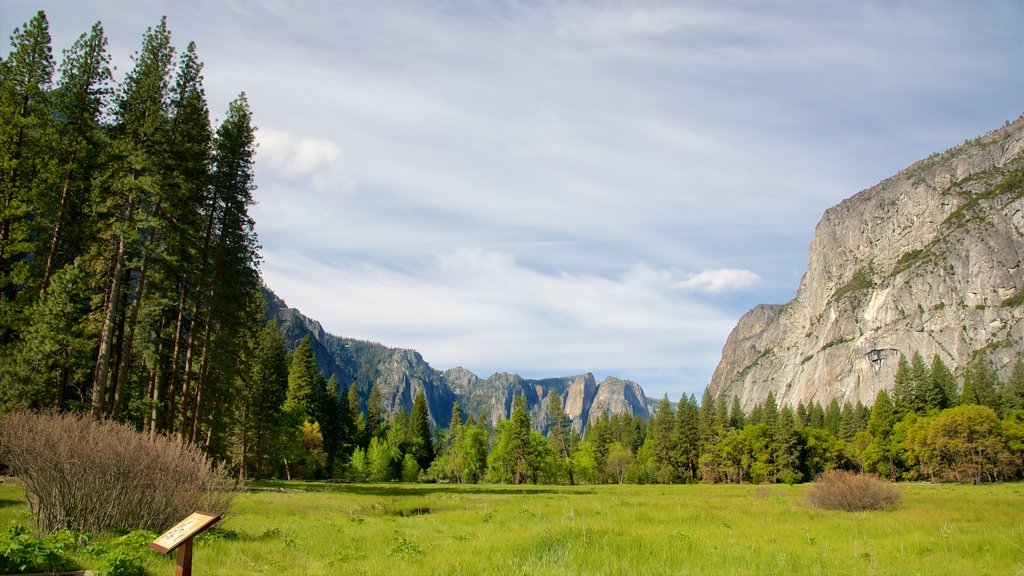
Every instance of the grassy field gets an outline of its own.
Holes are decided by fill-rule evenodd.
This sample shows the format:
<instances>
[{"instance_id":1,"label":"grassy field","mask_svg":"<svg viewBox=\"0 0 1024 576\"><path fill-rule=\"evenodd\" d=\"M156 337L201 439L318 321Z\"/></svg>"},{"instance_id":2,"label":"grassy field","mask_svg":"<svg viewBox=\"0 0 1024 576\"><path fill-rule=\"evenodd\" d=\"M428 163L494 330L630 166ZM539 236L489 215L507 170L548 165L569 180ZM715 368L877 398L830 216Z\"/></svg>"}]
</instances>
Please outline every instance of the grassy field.
<instances>
[{"instance_id":1,"label":"grassy field","mask_svg":"<svg viewBox=\"0 0 1024 576\"><path fill-rule=\"evenodd\" d=\"M818 511L802 502L807 486L621 486L543 487L404 485L330 485L293 483L272 485L286 492L251 492L238 495L231 512L212 533L196 540L195 572L202 575L431 574L567 574L673 574L777 574L1024 575L1024 483L983 486L939 485L903 485L903 503L894 511L857 513ZM0 523L27 521L19 487L0 483ZM151 575L173 574L172 561L152 553L147 560Z\"/></svg>"}]
</instances>

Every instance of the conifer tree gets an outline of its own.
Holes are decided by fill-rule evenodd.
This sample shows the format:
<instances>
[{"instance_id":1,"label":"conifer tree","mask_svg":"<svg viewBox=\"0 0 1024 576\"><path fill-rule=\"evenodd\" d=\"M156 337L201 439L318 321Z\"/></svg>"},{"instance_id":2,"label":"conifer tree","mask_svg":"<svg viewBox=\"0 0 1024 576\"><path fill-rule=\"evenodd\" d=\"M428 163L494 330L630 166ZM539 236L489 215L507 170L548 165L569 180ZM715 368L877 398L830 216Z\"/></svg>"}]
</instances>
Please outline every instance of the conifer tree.
<instances>
[{"instance_id":1,"label":"conifer tree","mask_svg":"<svg viewBox=\"0 0 1024 576\"><path fill-rule=\"evenodd\" d=\"M788 405L780 410L773 427L770 431L772 435L773 458L775 467L775 476L778 481L789 484L799 482L803 476L799 469L799 457L795 427L795 423L793 411Z\"/></svg>"},{"instance_id":2,"label":"conifer tree","mask_svg":"<svg viewBox=\"0 0 1024 576\"><path fill-rule=\"evenodd\" d=\"M952 406L956 403L956 379L939 355L934 354L929 373L929 384L925 396L926 410L936 409L943 410Z\"/></svg>"},{"instance_id":3,"label":"conifer tree","mask_svg":"<svg viewBox=\"0 0 1024 576\"><path fill-rule=\"evenodd\" d=\"M45 187L52 183L51 175L47 173L47 159L54 151L51 140L52 108L50 90L54 69L48 20L44 12L40 11L22 28L16 28L11 38L11 49L6 59L0 62L0 211L0 353L5 353L8 346L17 339L22 307L39 286L32 269L42 255L38 253L40 200L46 196Z\"/></svg>"},{"instance_id":4,"label":"conifer tree","mask_svg":"<svg viewBox=\"0 0 1024 576\"><path fill-rule=\"evenodd\" d=\"M245 478L265 478L273 475L280 455L280 447L285 424L282 406L285 402L288 386L288 365L284 338L276 324L268 321L258 333L252 346L248 366L238 400L239 405L240 469Z\"/></svg>"},{"instance_id":5,"label":"conifer tree","mask_svg":"<svg viewBox=\"0 0 1024 576\"><path fill-rule=\"evenodd\" d=\"M687 481L696 481L697 469L699 461L699 433L698 429L699 409L694 395L683 394L680 399L676 417L676 442L678 453L678 461L683 478Z\"/></svg>"},{"instance_id":6,"label":"conifer tree","mask_svg":"<svg viewBox=\"0 0 1024 576\"><path fill-rule=\"evenodd\" d=\"M549 392L547 400L547 439L556 460L567 475L570 485L575 485L568 430L568 418L563 408L561 398L553 387Z\"/></svg>"},{"instance_id":7,"label":"conifer tree","mask_svg":"<svg viewBox=\"0 0 1024 576\"><path fill-rule=\"evenodd\" d=\"M656 412L652 420L648 435L651 440L651 452L656 468L655 473L659 482L668 483L676 479L680 465L678 460L679 450L676 441L676 417L666 393L660 401Z\"/></svg>"},{"instance_id":8,"label":"conifer tree","mask_svg":"<svg viewBox=\"0 0 1024 576\"><path fill-rule=\"evenodd\" d=\"M839 438L842 419L841 409L837 399L833 398L826 411L824 417L824 429L830 432L834 437Z\"/></svg>"},{"instance_id":9,"label":"conifer tree","mask_svg":"<svg viewBox=\"0 0 1024 576\"><path fill-rule=\"evenodd\" d=\"M896 373L895 373L892 399L897 418L902 418L903 415L914 411L914 396L913 383L911 375L910 365L906 357L901 354L898 361Z\"/></svg>"},{"instance_id":10,"label":"conifer tree","mask_svg":"<svg viewBox=\"0 0 1024 576\"><path fill-rule=\"evenodd\" d=\"M773 430L776 425L776 421L779 415L779 411L776 398L773 392L769 392L762 406L762 411L761 422L764 423L769 430Z\"/></svg>"},{"instance_id":11,"label":"conifer tree","mask_svg":"<svg viewBox=\"0 0 1024 576\"><path fill-rule=\"evenodd\" d=\"M429 408L427 404L424 391L421 389L417 394L413 404L411 415L411 432L415 443L416 449L413 455L421 470L427 470L435 457L435 451L429 421Z\"/></svg>"},{"instance_id":12,"label":"conifer tree","mask_svg":"<svg viewBox=\"0 0 1024 576\"><path fill-rule=\"evenodd\" d=\"M379 436L383 433L384 417L382 400L379 389L375 383L371 387L366 407L367 416L366 419L366 431L367 437Z\"/></svg>"},{"instance_id":13,"label":"conifer tree","mask_svg":"<svg viewBox=\"0 0 1024 576\"><path fill-rule=\"evenodd\" d=\"M733 398L729 414L729 427L735 429L742 429L745 424L745 415L742 409L738 395L734 395Z\"/></svg>"}]
</instances>

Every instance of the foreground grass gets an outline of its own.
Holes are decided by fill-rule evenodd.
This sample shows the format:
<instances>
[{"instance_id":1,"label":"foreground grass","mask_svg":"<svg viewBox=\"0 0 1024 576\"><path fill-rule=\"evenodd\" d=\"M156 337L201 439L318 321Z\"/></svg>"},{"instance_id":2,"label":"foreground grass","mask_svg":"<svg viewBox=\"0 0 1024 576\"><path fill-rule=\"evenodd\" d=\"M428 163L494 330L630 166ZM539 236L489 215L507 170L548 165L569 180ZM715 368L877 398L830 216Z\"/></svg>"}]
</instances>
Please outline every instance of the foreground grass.
<instances>
[{"instance_id":1,"label":"foreground grass","mask_svg":"<svg viewBox=\"0 0 1024 576\"><path fill-rule=\"evenodd\" d=\"M287 492L255 492L238 495L230 513L211 534L199 537L194 553L197 575L274 574L594 574L857 574L983 574L1024 576L1024 483L985 486L903 485L903 503L893 511L852 513L813 510L802 502L806 486L622 486L544 487L405 485L336 485L284 483L271 485ZM0 522L27 521L18 487L0 484ZM172 573L170 559L151 554L147 561L152 574Z\"/></svg>"}]
</instances>

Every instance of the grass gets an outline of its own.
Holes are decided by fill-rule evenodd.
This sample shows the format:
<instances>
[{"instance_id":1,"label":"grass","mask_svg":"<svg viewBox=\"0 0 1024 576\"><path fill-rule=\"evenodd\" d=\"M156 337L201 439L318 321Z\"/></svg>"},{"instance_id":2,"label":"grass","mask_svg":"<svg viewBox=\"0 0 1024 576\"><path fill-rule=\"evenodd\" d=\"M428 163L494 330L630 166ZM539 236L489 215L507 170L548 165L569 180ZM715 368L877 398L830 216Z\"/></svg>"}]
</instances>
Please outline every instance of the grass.
<instances>
[{"instance_id":1,"label":"grass","mask_svg":"<svg viewBox=\"0 0 1024 576\"><path fill-rule=\"evenodd\" d=\"M706 485L546 487L412 485L339 485L278 483L273 486L295 491L244 493L236 499L228 516L212 531L196 540L195 573L207 575L268 574L589 574L866 574L975 574L1024 575L1024 483L977 486L904 484L902 505L891 511L850 513L815 510L803 503L807 486ZM27 521L18 485L0 484L0 523ZM154 575L173 573L171 558L147 554L147 569Z\"/></svg>"}]
</instances>

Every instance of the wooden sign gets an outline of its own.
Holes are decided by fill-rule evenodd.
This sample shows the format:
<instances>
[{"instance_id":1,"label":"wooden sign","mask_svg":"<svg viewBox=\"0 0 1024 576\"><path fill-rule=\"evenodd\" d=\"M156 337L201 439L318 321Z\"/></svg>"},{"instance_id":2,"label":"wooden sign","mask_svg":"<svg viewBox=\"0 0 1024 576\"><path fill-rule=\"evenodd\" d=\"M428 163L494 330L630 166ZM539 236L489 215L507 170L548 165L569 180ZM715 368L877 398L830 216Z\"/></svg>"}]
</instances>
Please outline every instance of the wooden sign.
<instances>
[{"instance_id":1,"label":"wooden sign","mask_svg":"<svg viewBox=\"0 0 1024 576\"><path fill-rule=\"evenodd\" d=\"M187 517L148 545L152 549L165 554L177 549L176 560L176 576L191 576L192 560L192 539L199 534L220 520L220 516L196 512Z\"/></svg>"}]
</instances>

